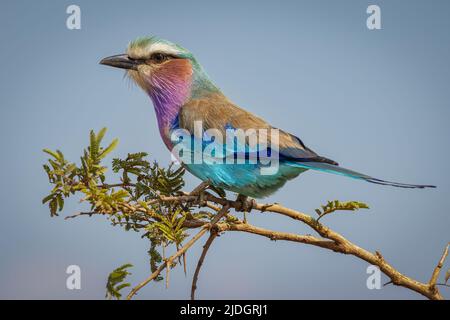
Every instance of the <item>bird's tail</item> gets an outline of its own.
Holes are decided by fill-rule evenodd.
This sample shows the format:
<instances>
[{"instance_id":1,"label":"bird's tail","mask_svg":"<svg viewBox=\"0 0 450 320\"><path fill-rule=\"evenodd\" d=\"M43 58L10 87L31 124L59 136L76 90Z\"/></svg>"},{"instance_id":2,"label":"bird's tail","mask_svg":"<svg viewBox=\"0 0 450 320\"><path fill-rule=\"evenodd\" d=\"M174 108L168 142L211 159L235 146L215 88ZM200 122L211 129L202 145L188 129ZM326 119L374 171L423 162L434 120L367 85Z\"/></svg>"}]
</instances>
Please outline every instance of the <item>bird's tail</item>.
<instances>
[{"instance_id":1,"label":"bird's tail","mask_svg":"<svg viewBox=\"0 0 450 320\"><path fill-rule=\"evenodd\" d=\"M292 162L291 164L294 166L299 167L330 173L341 175L352 178L366 181L375 184L386 185L403 188L437 188L433 185L420 185L400 183L378 179L367 175L331 164L327 163L319 162Z\"/></svg>"}]
</instances>

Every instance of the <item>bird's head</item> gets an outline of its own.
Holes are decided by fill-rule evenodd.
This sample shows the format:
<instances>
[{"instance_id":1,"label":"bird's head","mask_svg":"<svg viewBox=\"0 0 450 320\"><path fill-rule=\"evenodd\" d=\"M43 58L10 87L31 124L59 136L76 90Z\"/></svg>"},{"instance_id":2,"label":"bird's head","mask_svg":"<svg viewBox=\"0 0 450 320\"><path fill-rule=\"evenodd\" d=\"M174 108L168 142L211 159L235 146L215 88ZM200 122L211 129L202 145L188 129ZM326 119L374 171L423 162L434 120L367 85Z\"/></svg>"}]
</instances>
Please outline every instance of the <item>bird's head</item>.
<instances>
[{"instance_id":1,"label":"bird's head","mask_svg":"<svg viewBox=\"0 0 450 320\"><path fill-rule=\"evenodd\" d=\"M126 53L105 58L100 61L100 64L106 65L118 68L126 69L129 77L145 91L150 95L155 104L170 104L181 105L194 95L198 95L205 91L218 90L212 83L200 65L189 51L178 45L165 40L154 37L144 37L131 42L128 47Z\"/></svg>"}]
</instances>

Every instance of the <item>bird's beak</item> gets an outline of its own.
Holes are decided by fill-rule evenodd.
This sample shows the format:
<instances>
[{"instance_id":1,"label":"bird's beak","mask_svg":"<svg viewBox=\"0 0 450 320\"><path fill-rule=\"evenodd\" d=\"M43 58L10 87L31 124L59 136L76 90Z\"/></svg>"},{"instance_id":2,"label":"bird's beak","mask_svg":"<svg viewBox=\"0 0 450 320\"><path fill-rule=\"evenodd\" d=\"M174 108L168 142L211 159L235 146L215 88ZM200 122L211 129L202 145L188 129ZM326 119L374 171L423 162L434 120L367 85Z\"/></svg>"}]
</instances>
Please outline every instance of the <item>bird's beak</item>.
<instances>
[{"instance_id":1,"label":"bird's beak","mask_svg":"<svg viewBox=\"0 0 450 320\"><path fill-rule=\"evenodd\" d=\"M100 62L100 64L129 70L137 70L138 62L129 58L127 54L121 54L112 56L104 58Z\"/></svg>"}]
</instances>

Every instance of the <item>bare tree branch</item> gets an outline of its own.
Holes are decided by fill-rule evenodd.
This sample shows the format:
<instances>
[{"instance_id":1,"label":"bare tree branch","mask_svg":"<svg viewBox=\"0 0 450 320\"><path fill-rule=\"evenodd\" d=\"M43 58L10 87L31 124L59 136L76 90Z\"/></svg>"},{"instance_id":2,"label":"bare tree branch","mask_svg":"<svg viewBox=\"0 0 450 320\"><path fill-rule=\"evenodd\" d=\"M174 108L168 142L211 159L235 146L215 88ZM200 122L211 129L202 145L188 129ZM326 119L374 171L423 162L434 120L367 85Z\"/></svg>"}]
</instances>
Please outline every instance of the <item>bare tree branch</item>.
<instances>
[{"instance_id":1,"label":"bare tree branch","mask_svg":"<svg viewBox=\"0 0 450 320\"><path fill-rule=\"evenodd\" d=\"M301 235L290 233L283 232L279 232L258 227L249 224L240 222L242 223L222 223L218 224L218 228L220 232L231 231L239 231L253 234L262 236L274 241L278 240L282 240L301 243L306 244L313 245L335 251L339 250L339 247L332 241L327 240L308 235Z\"/></svg>"},{"instance_id":2,"label":"bare tree branch","mask_svg":"<svg viewBox=\"0 0 450 320\"><path fill-rule=\"evenodd\" d=\"M215 239L217 236L217 231L211 230L211 233L204 246L200 257L197 264L195 272L193 278L191 289L191 300L195 300L195 292L197 288L197 283L200 270L205 258L208 251L212 243Z\"/></svg>"},{"instance_id":3,"label":"bare tree branch","mask_svg":"<svg viewBox=\"0 0 450 320\"><path fill-rule=\"evenodd\" d=\"M449 248L450 242L445 248L443 253L438 263L433 272L430 280L429 283L430 290L435 291L437 291L436 284L437 286L437 281L439 277L439 275L442 269L446 258L447 258L449 252Z\"/></svg>"},{"instance_id":4,"label":"bare tree branch","mask_svg":"<svg viewBox=\"0 0 450 320\"><path fill-rule=\"evenodd\" d=\"M279 214L303 223L315 231L322 238L306 235L300 235L269 230L247 224L240 221L236 223L221 223L216 226L220 232L229 231L240 231L263 236L273 240L281 240L297 242L311 245L354 256L379 267L382 272L390 278L389 283L407 288L421 294L430 299L443 299L437 287L437 280L448 252L448 244L437 266L434 270L429 283L422 283L402 274L386 261L379 252L372 253L356 245L328 227L319 222L310 215L284 207L279 204L264 204L254 203L253 210ZM205 191L205 185L198 189L200 193L177 196L161 197L157 200L148 201L147 206L158 202L187 203L218 209L212 203L223 206L215 216L219 220L208 223L202 220L191 219L184 222L182 227L189 228L202 228L200 232L195 236L173 256L166 260L172 261L182 255L202 236L225 215L229 208L239 209L241 204L236 201L217 197ZM137 291L159 275L162 270L168 266L167 261L159 267L153 274L132 290L128 297L129 300ZM196 271L196 277L191 292L191 298L195 290L198 274L206 254L207 249L200 258ZM151 217L156 218L153 214L139 205L131 206L134 211L146 213ZM92 215L97 212L87 212L78 214L69 218L81 215ZM210 243L215 239L214 235Z\"/></svg>"},{"instance_id":5,"label":"bare tree branch","mask_svg":"<svg viewBox=\"0 0 450 320\"><path fill-rule=\"evenodd\" d=\"M251 226L247 224L230 224L226 226L220 224L221 231L242 231L261 235L276 240L282 240L293 241L313 245L344 254L352 255L380 268L383 273L389 277L394 285L405 287L423 295L430 299L444 299L437 288L431 288L429 284L420 282L404 275L398 271L383 258L379 252L372 253L354 244L338 233L332 230L319 222L310 215L284 207L278 204L263 204L255 203L253 209L262 212L270 212L282 215L301 222L307 225L319 234L323 239L307 236L302 236L277 232ZM227 205L232 208L239 208L241 204L235 201L219 198L205 191L205 200L224 206ZM197 197L189 196L181 196L179 197L162 197L160 201L183 201L195 203Z\"/></svg>"}]
</instances>

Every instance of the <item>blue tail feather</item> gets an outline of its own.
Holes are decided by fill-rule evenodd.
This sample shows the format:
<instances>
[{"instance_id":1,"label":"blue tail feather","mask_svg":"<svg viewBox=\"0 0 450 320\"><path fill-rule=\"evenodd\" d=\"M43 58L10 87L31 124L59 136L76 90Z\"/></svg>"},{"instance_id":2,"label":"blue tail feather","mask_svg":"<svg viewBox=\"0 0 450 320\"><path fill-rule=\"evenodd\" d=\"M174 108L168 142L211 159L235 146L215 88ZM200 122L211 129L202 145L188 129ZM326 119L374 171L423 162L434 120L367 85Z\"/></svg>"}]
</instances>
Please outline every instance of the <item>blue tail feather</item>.
<instances>
[{"instance_id":1,"label":"blue tail feather","mask_svg":"<svg viewBox=\"0 0 450 320\"><path fill-rule=\"evenodd\" d=\"M424 185L408 184L389 181L378 179L358 172L327 163L319 162L290 162L291 165L319 171L336 174L356 179L364 180L371 183L383 185L386 185L403 188L437 188L433 185Z\"/></svg>"}]
</instances>

